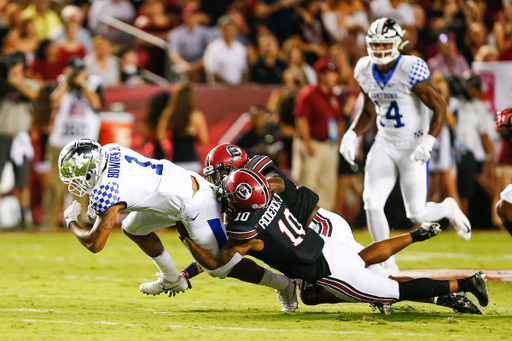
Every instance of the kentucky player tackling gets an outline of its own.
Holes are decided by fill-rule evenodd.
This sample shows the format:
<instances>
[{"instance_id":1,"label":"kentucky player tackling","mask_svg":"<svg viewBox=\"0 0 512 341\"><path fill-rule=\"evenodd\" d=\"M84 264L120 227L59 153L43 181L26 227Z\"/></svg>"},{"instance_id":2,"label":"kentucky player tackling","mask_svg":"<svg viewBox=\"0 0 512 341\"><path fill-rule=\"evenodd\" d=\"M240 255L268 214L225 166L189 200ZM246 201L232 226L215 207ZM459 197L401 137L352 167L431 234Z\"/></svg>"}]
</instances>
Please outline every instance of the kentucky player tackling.
<instances>
[{"instance_id":1,"label":"kentucky player tackling","mask_svg":"<svg viewBox=\"0 0 512 341\"><path fill-rule=\"evenodd\" d=\"M471 229L469 221L462 212L453 198L447 198L441 203L427 202L428 162L431 156L432 147L441 129L446 113L447 105L429 81L430 73L427 65L421 58L400 54L402 46L407 43L402 40L405 32L393 19L380 18L371 25L366 37L368 56L361 58L355 68L354 75L364 95L364 104L361 112L343 138L339 151L349 163L354 164L355 154L355 140L361 135L377 120L378 132L366 162L363 199L369 229L374 242L389 238L389 226L384 211L385 203L395 184L398 174L407 217L417 224L426 221L436 221L448 217L462 239L467 240L471 239ZM398 269L394 256L383 264L388 271L397 273ZM433 114L430 121L428 109L432 110Z\"/></svg>"}]
</instances>

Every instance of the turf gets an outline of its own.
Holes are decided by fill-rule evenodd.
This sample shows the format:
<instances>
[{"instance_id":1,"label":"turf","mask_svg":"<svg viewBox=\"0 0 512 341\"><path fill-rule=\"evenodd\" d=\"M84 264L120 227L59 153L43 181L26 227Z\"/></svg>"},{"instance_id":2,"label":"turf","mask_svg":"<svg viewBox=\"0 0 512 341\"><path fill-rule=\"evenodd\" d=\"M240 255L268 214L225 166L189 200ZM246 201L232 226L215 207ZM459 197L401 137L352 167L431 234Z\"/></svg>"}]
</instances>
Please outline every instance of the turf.
<instances>
[{"instance_id":1,"label":"turf","mask_svg":"<svg viewBox=\"0 0 512 341\"><path fill-rule=\"evenodd\" d=\"M0 340L288 340L453 340L497 340L512 339L512 283L487 282L492 301L484 310L487 315L483 316L453 314L449 309L426 304L412 303L395 304L392 316L385 316L373 311L365 304L344 304L309 307L302 304L295 314L283 314L272 290L228 279L224 280L213 279L203 274L193 280L193 289L172 299L162 295L154 297L142 295L138 288L141 282L152 280L156 267L132 242L118 232L112 234L104 250L97 254L92 254L80 245L69 231L56 233L25 234L21 233L0 233ZM460 241L454 233L444 233L432 240L413 245L399 254L398 261L403 268L459 268L512 269L512 239L504 233L475 233L469 242ZM159 235L179 268L184 268L192 258L178 240L175 231L162 231ZM356 239L366 245L370 242L368 233L356 233Z\"/></svg>"}]
</instances>

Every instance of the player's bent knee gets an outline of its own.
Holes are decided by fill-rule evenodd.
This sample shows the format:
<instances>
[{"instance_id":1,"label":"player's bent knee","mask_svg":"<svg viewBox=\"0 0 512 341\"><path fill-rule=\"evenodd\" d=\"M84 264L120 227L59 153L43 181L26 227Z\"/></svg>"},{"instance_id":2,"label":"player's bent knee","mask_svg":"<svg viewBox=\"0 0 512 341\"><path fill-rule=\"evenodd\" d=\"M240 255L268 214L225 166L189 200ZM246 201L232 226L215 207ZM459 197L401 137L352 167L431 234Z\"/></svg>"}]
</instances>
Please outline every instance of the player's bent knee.
<instances>
[{"instance_id":1,"label":"player's bent knee","mask_svg":"<svg viewBox=\"0 0 512 341\"><path fill-rule=\"evenodd\" d=\"M425 219L423 215L416 215L408 218L414 223L417 224L423 223L425 220Z\"/></svg>"}]
</instances>

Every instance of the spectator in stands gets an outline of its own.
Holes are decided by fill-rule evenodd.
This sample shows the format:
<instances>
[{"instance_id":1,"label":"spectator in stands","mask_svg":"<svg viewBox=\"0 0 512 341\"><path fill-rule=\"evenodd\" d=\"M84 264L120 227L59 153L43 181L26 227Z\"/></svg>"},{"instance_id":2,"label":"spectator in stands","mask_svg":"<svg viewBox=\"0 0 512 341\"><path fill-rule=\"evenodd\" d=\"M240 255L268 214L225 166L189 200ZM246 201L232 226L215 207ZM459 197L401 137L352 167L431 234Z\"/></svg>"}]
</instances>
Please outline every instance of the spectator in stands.
<instances>
[{"instance_id":1,"label":"spectator in stands","mask_svg":"<svg viewBox=\"0 0 512 341\"><path fill-rule=\"evenodd\" d=\"M474 58L477 54L479 49L486 44L487 40L487 30L486 26L482 23L478 22L474 22L469 25L468 30L466 37L466 44L468 48L469 53L465 56L469 65L473 62Z\"/></svg>"},{"instance_id":2,"label":"spectator in stands","mask_svg":"<svg viewBox=\"0 0 512 341\"><path fill-rule=\"evenodd\" d=\"M457 185L463 211L468 213L468 203L474 192L475 181L478 174L490 167L494 168L494 145L491 137L494 131L494 127L488 116L487 111L483 103L478 99L481 94L481 86L480 79L476 76L472 76L465 81L465 89L464 98L462 99L456 127L457 137L457 147L461 157L458 174ZM492 182L493 190L494 192L494 182Z\"/></svg>"},{"instance_id":3,"label":"spectator in stands","mask_svg":"<svg viewBox=\"0 0 512 341\"><path fill-rule=\"evenodd\" d=\"M454 75L458 77L464 77L470 70L470 69L464 57L459 54L455 42L455 36L451 33L442 33L439 37L439 53L427 61L431 73L439 72L446 76L449 75Z\"/></svg>"},{"instance_id":4,"label":"spectator in stands","mask_svg":"<svg viewBox=\"0 0 512 341\"><path fill-rule=\"evenodd\" d=\"M66 65L58 57L58 46L51 40L48 39L41 42L35 54L35 58L28 73L30 78L45 81L56 81L58 76L62 73Z\"/></svg>"},{"instance_id":5,"label":"spectator in stands","mask_svg":"<svg viewBox=\"0 0 512 341\"><path fill-rule=\"evenodd\" d=\"M288 64L288 70L294 70L295 73L301 73L307 84L316 84L317 81L317 77L316 73L312 67L304 61L304 57L301 49L291 40L289 40L283 44L282 53L285 57L285 59Z\"/></svg>"},{"instance_id":6,"label":"spectator in stands","mask_svg":"<svg viewBox=\"0 0 512 341\"><path fill-rule=\"evenodd\" d=\"M259 0L255 9L255 17L264 21L266 27L275 35L281 45L288 37L288 33L292 18L295 12L295 7L298 1L294 0Z\"/></svg>"},{"instance_id":7,"label":"spectator in stands","mask_svg":"<svg viewBox=\"0 0 512 341\"><path fill-rule=\"evenodd\" d=\"M128 48L120 52L119 56L121 59L120 78L122 83L130 86L134 86L139 85L144 83L144 80L141 76L141 72L139 68L139 58L136 50L132 48Z\"/></svg>"},{"instance_id":8,"label":"spectator in stands","mask_svg":"<svg viewBox=\"0 0 512 341\"><path fill-rule=\"evenodd\" d=\"M92 53L92 38L90 32L86 28L82 27L84 19L84 14L83 10L79 7L74 5L68 5L61 10L61 15L64 25L68 25L70 23L75 23L77 27L76 37L76 41L85 48L86 54ZM60 28L53 31L52 34L52 40L58 43L66 39L65 35L64 28Z\"/></svg>"},{"instance_id":9,"label":"spectator in stands","mask_svg":"<svg viewBox=\"0 0 512 341\"><path fill-rule=\"evenodd\" d=\"M221 27L221 37L217 38L208 45L203 58L204 65L207 75L209 83L227 83L233 85L238 85L247 81L248 76L247 57L247 51L244 45L239 42L235 39L237 35L237 24L228 17L224 17L219 20L219 24Z\"/></svg>"},{"instance_id":10,"label":"spectator in stands","mask_svg":"<svg viewBox=\"0 0 512 341\"><path fill-rule=\"evenodd\" d=\"M93 53L85 57L86 71L92 75L97 75L101 77L103 81L102 84L105 86L114 86L119 84L120 76L119 66L117 61L111 54L111 45L109 40L101 36L96 36L93 40Z\"/></svg>"},{"instance_id":11,"label":"spectator in stands","mask_svg":"<svg viewBox=\"0 0 512 341\"><path fill-rule=\"evenodd\" d=\"M330 0L322 13L322 21L332 41L342 44L349 52L352 60L356 61L366 54L366 43L365 38L369 25L367 14L361 1L359 0Z\"/></svg>"},{"instance_id":12,"label":"spectator in stands","mask_svg":"<svg viewBox=\"0 0 512 341\"><path fill-rule=\"evenodd\" d=\"M203 55L211 38L211 34L210 29L205 26L200 24L201 14L195 4L189 3L182 11L183 24L177 27L170 32L168 38L169 43L170 57L172 61L180 71L187 72L189 81L196 82L204 79Z\"/></svg>"},{"instance_id":13,"label":"spectator in stands","mask_svg":"<svg viewBox=\"0 0 512 341\"><path fill-rule=\"evenodd\" d=\"M165 13L165 0L146 0L141 8L142 13L135 21L134 26L154 36L164 40L167 39L169 32L175 25L170 16ZM159 46L155 46L154 44L141 40L139 43L140 52L145 61L142 67L162 77L166 77L166 51Z\"/></svg>"},{"instance_id":14,"label":"spectator in stands","mask_svg":"<svg viewBox=\"0 0 512 341\"><path fill-rule=\"evenodd\" d=\"M251 120L249 129L244 132L234 140L234 144L244 149L248 153L249 157L256 155L267 155L278 164L278 155L282 148L282 143L278 139L277 133L278 131L278 126L269 122L269 115L264 107L258 106L252 106L249 110Z\"/></svg>"},{"instance_id":15,"label":"spectator in stands","mask_svg":"<svg viewBox=\"0 0 512 341\"><path fill-rule=\"evenodd\" d=\"M304 0L300 2L298 11L294 15L291 21L290 27L288 32L288 36L295 41L303 52L305 60L308 64L312 65L320 58L326 55L328 37L320 20L317 19L320 9L321 2L318 0Z\"/></svg>"},{"instance_id":16,"label":"spectator in stands","mask_svg":"<svg viewBox=\"0 0 512 341\"><path fill-rule=\"evenodd\" d=\"M278 58L279 54L279 46L276 38L270 34L258 36L258 47L259 57L256 63L250 67L249 71L250 77L250 81L262 84L278 84L283 82L282 74L287 67L287 64Z\"/></svg>"},{"instance_id":17,"label":"spectator in stands","mask_svg":"<svg viewBox=\"0 0 512 341\"><path fill-rule=\"evenodd\" d=\"M300 138L294 146L300 159L293 159L293 166L299 168L293 172L298 172L297 180L299 184L307 187L318 193L320 198L319 205L329 210L333 210L335 199L335 192L332 187L336 182L337 176L339 152L338 151L339 129L343 129L343 124L337 124L341 119L341 105L338 97L332 91L338 80L339 71L334 64L325 59L321 59L315 63L314 68L318 76L318 84L305 86L298 94L294 111L296 125Z\"/></svg>"},{"instance_id":18,"label":"spectator in stands","mask_svg":"<svg viewBox=\"0 0 512 341\"><path fill-rule=\"evenodd\" d=\"M18 198L22 212L22 222L29 224L32 222L30 205L30 193L28 182L31 160L33 156L33 150L28 132L30 128L32 119L32 102L37 98L39 90L37 83L24 77L25 58L23 54L17 52L3 57L6 59L7 76L0 86L0 177L7 161L11 160L13 164L15 173L15 186L17 190L16 194Z\"/></svg>"},{"instance_id":19,"label":"spectator in stands","mask_svg":"<svg viewBox=\"0 0 512 341\"><path fill-rule=\"evenodd\" d=\"M474 59L475 62L491 62L498 61L499 59L499 55L500 55L498 50L495 46L491 45L484 45L479 48L479 49Z\"/></svg>"},{"instance_id":20,"label":"spectator in stands","mask_svg":"<svg viewBox=\"0 0 512 341\"><path fill-rule=\"evenodd\" d=\"M70 142L78 138L89 138L97 140L99 135L100 122L97 112L101 107L101 79L97 76L89 76L85 69L85 62L78 58L72 58L64 72L62 80L51 95L53 110L50 122L50 134L46 151L46 157L50 164L49 186L44 196L44 207L43 226L53 229L57 226L61 216L59 213L62 206L63 195L66 191L67 186L63 185L59 178L58 158L63 147ZM88 195L80 198L74 198L87 207Z\"/></svg>"},{"instance_id":21,"label":"spectator in stands","mask_svg":"<svg viewBox=\"0 0 512 341\"><path fill-rule=\"evenodd\" d=\"M386 17L394 20L403 27L413 26L415 23L414 11L410 4L403 0L375 0L370 3L370 9L372 18L373 17L372 21L377 18Z\"/></svg>"},{"instance_id":22,"label":"spectator in stands","mask_svg":"<svg viewBox=\"0 0 512 341\"><path fill-rule=\"evenodd\" d=\"M340 72L338 80L338 84L343 85L350 85L358 88L357 82L354 78L353 74L354 72L351 66L348 54L343 45L339 44L333 44L329 49L327 54L327 58L336 65ZM353 110L347 110L347 112L351 112Z\"/></svg>"},{"instance_id":23,"label":"spectator in stands","mask_svg":"<svg viewBox=\"0 0 512 341\"><path fill-rule=\"evenodd\" d=\"M202 112L193 107L193 90L189 82L178 84L174 94L163 112L158 124L158 135L161 143L168 139L167 129L170 130L173 154L172 161L176 164L186 169L201 173L203 161L199 159L195 147L195 141L202 145L208 144L208 133L206 120Z\"/></svg>"},{"instance_id":24,"label":"spectator in stands","mask_svg":"<svg viewBox=\"0 0 512 341\"><path fill-rule=\"evenodd\" d=\"M77 36L78 30L79 28L77 23L72 21L68 21L64 26L64 38L58 45L58 59L66 64L70 58L77 57L82 59L86 56L86 51L83 45L78 41Z\"/></svg>"},{"instance_id":25,"label":"spectator in stands","mask_svg":"<svg viewBox=\"0 0 512 341\"><path fill-rule=\"evenodd\" d=\"M24 53L28 60L30 65L30 61L33 60L34 54L38 46L40 41L37 35L36 27L34 21L30 19L26 19L21 22L19 33L19 39L17 43L17 51Z\"/></svg>"},{"instance_id":26,"label":"spectator in stands","mask_svg":"<svg viewBox=\"0 0 512 341\"><path fill-rule=\"evenodd\" d=\"M30 5L25 8L20 14L20 18L23 20L28 19L32 19L36 26L37 34L40 40L48 39L53 30L60 28L62 25L60 18L57 13L48 8L50 1L48 0L32 0Z\"/></svg>"},{"instance_id":27,"label":"spectator in stands","mask_svg":"<svg viewBox=\"0 0 512 341\"><path fill-rule=\"evenodd\" d=\"M143 129L142 129L144 141L144 152L143 154L155 159L171 158L170 151L168 153L166 146L161 144L157 133L158 124L162 113L169 103L171 94L169 91L161 91L150 98L147 105L143 123Z\"/></svg>"},{"instance_id":28,"label":"spectator in stands","mask_svg":"<svg viewBox=\"0 0 512 341\"><path fill-rule=\"evenodd\" d=\"M512 60L512 4L509 4L504 10L500 20L495 23L493 29L497 47L500 53L499 60Z\"/></svg>"},{"instance_id":29,"label":"spectator in stands","mask_svg":"<svg viewBox=\"0 0 512 341\"><path fill-rule=\"evenodd\" d=\"M10 28L3 38L1 46L2 51L1 51L3 55L8 54L16 52L18 52L18 46L20 37L19 30L16 28Z\"/></svg>"},{"instance_id":30,"label":"spectator in stands","mask_svg":"<svg viewBox=\"0 0 512 341\"><path fill-rule=\"evenodd\" d=\"M101 35L105 37L114 45L116 45L133 42L133 37L130 35L120 30L111 27L101 21L101 17L105 15L129 24L133 23L136 14L134 6L127 0L99 0L93 2L88 14L88 28L96 35Z\"/></svg>"}]
</instances>

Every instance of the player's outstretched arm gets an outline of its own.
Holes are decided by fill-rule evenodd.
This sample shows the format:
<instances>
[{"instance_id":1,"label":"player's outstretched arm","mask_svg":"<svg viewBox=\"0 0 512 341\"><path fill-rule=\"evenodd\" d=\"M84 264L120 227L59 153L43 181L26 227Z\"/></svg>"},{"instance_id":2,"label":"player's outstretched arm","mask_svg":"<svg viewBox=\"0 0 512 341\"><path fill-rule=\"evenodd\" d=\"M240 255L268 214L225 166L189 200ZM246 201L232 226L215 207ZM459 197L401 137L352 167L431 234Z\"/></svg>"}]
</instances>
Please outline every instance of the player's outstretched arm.
<instances>
[{"instance_id":1,"label":"player's outstretched arm","mask_svg":"<svg viewBox=\"0 0 512 341\"><path fill-rule=\"evenodd\" d=\"M99 214L93 227L91 230L84 229L79 226L76 220L79 212L79 206L77 215L72 215L66 214L66 220L68 223L68 228L72 230L72 231L83 246L84 245L88 250L94 253L101 251L105 245L108 237L115 223L119 210L124 209L124 204L120 203L109 208L101 214ZM75 207L75 213L76 211L76 205ZM71 205L75 204L75 202Z\"/></svg>"}]
</instances>

